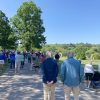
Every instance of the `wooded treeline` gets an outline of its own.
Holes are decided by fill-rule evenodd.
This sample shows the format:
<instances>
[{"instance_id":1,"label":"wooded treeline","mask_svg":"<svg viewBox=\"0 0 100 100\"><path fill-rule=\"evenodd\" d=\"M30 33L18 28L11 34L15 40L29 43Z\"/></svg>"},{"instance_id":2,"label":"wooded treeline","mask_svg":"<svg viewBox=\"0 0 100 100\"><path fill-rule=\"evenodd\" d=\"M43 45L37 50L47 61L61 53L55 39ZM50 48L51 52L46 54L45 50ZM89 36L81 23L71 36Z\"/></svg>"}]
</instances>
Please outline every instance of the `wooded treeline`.
<instances>
[{"instance_id":1,"label":"wooded treeline","mask_svg":"<svg viewBox=\"0 0 100 100\"><path fill-rule=\"evenodd\" d=\"M44 46L41 50L43 51L54 50L54 51L59 53L63 56L66 56L67 52L70 52L71 51L75 53L77 59L83 60L88 59L95 60L96 59L100 59L100 44L96 44L82 43L75 44L69 43L71 44L48 44Z\"/></svg>"}]
</instances>

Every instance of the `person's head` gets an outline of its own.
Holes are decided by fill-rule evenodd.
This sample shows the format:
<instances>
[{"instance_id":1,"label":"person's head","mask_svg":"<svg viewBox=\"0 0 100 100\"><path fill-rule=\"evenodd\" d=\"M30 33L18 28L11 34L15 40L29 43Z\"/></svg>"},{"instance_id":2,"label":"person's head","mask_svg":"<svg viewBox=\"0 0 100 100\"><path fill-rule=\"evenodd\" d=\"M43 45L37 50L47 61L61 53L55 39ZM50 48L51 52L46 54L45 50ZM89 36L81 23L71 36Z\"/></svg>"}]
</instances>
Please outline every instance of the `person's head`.
<instances>
[{"instance_id":1,"label":"person's head","mask_svg":"<svg viewBox=\"0 0 100 100\"><path fill-rule=\"evenodd\" d=\"M72 52L68 52L67 57L69 58L73 58L74 57L74 53Z\"/></svg>"},{"instance_id":2,"label":"person's head","mask_svg":"<svg viewBox=\"0 0 100 100\"><path fill-rule=\"evenodd\" d=\"M89 61L89 64L92 65L92 61Z\"/></svg>"},{"instance_id":3,"label":"person's head","mask_svg":"<svg viewBox=\"0 0 100 100\"><path fill-rule=\"evenodd\" d=\"M18 56L20 53L20 51L17 51Z\"/></svg>"},{"instance_id":4,"label":"person's head","mask_svg":"<svg viewBox=\"0 0 100 100\"><path fill-rule=\"evenodd\" d=\"M46 57L48 58L52 58L53 56L52 52L48 51L47 50Z\"/></svg>"},{"instance_id":5,"label":"person's head","mask_svg":"<svg viewBox=\"0 0 100 100\"><path fill-rule=\"evenodd\" d=\"M58 53L56 54L55 55L55 59L59 60L60 57Z\"/></svg>"}]
</instances>

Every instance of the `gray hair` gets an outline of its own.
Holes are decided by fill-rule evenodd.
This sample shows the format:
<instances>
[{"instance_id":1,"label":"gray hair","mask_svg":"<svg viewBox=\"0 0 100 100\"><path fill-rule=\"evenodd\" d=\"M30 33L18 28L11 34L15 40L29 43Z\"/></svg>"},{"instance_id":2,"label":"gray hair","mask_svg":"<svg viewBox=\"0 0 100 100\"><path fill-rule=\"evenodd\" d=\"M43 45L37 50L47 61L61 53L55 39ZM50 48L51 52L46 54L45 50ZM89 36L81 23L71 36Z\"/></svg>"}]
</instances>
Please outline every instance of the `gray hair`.
<instances>
[{"instance_id":1,"label":"gray hair","mask_svg":"<svg viewBox=\"0 0 100 100\"><path fill-rule=\"evenodd\" d=\"M53 53L49 51L47 51L46 53L47 59L48 57L52 58L53 57Z\"/></svg>"},{"instance_id":2,"label":"gray hair","mask_svg":"<svg viewBox=\"0 0 100 100\"><path fill-rule=\"evenodd\" d=\"M69 58L74 57L74 53L72 52L68 52L67 57Z\"/></svg>"},{"instance_id":3,"label":"gray hair","mask_svg":"<svg viewBox=\"0 0 100 100\"><path fill-rule=\"evenodd\" d=\"M88 63L92 65L92 61L88 61L90 62Z\"/></svg>"}]
</instances>

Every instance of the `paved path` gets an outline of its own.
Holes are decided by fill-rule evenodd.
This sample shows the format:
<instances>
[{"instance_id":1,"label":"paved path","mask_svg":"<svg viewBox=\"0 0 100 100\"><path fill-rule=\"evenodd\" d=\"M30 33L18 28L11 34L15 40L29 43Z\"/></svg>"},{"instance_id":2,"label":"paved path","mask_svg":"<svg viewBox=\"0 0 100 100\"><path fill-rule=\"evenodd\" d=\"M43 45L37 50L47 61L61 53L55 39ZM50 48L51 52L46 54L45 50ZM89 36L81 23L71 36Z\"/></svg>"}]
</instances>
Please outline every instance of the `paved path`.
<instances>
[{"instance_id":1,"label":"paved path","mask_svg":"<svg viewBox=\"0 0 100 100\"><path fill-rule=\"evenodd\" d=\"M4 75L0 76L0 100L43 100L43 90L41 76L40 74L37 74L32 71L29 71L26 66L23 70L21 70L20 74L16 74L15 76L14 71L15 70L8 70ZM84 85L80 86L82 87L80 95L80 100L100 100L100 95L99 91L97 94L94 90L90 89L84 89ZM62 86L60 83L61 82L58 82L56 90L56 100L64 100L64 96ZM71 100L73 100L73 96L71 94Z\"/></svg>"}]
</instances>

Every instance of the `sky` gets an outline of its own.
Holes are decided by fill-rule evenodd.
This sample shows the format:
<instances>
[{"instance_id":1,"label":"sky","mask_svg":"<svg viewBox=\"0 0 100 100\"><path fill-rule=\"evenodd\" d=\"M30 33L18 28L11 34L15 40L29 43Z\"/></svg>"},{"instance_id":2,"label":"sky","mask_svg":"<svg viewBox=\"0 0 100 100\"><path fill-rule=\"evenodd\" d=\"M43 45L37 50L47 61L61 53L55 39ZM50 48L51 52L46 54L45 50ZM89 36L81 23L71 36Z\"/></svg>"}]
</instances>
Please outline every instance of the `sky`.
<instances>
[{"instance_id":1,"label":"sky","mask_svg":"<svg viewBox=\"0 0 100 100\"><path fill-rule=\"evenodd\" d=\"M100 0L34 0L37 6L41 8L42 12L41 18L43 19L43 26L45 27L45 31L44 35L46 36L46 40L48 44L56 44L54 43L60 44L77 43L81 43L81 42L85 43L100 44ZM8 18L10 18L15 15L17 10L23 2L27 1L29 0L0 0L0 10L1 10L5 13Z\"/></svg>"}]
</instances>

